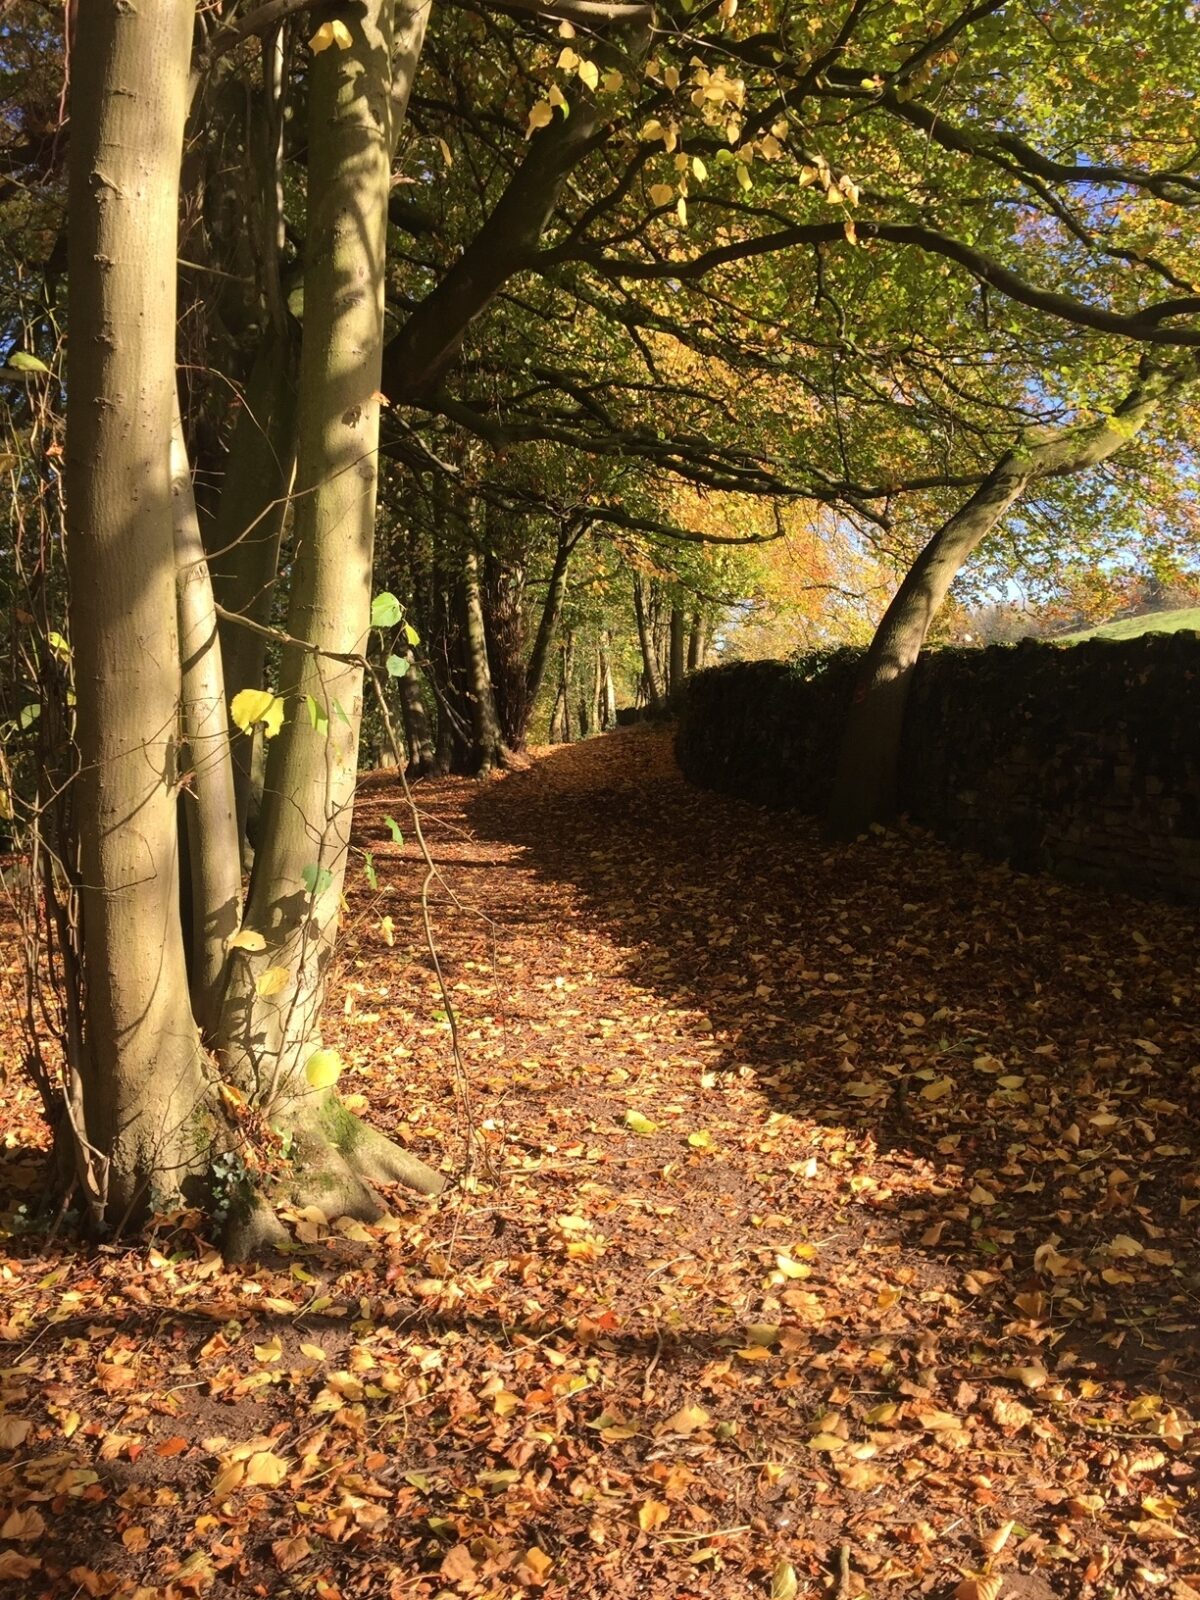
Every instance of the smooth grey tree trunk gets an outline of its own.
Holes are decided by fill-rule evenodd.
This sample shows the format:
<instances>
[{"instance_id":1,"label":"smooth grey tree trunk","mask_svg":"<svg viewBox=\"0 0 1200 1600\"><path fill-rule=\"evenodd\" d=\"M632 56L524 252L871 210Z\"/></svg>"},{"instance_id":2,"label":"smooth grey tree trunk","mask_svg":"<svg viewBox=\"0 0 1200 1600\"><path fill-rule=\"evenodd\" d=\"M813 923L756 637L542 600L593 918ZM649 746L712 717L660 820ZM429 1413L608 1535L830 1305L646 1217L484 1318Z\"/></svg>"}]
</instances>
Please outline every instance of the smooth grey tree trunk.
<instances>
[{"instance_id":1,"label":"smooth grey tree trunk","mask_svg":"<svg viewBox=\"0 0 1200 1600\"><path fill-rule=\"evenodd\" d=\"M90 0L77 10L71 91L67 487L69 568L80 769L78 797L90 1079L84 1083L85 1130L105 1190L99 1207L113 1224L170 1201L201 1171L209 1147L203 1112L207 1084L199 1033L191 1011L180 917L177 817L179 666L170 453L174 407L178 190L195 0L156 0L154 5L130 5L127 0Z\"/></svg>"},{"instance_id":2,"label":"smooth grey tree trunk","mask_svg":"<svg viewBox=\"0 0 1200 1600\"><path fill-rule=\"evenodd\" d=\"M244 927L264 940L263 950L238 948L231 963L220 1041L226 1073L278 1128L293 1135L294 1189L343 1214L379 1215L372 1181L403 1182L430 1192L442 1186L439 1176L346 1111L312 1066L321 1047L320 1016L337 932L348 853L363 702L362 665L369 634L378 458L380 369L384 330L385 245L394 117L392 0L369 0L363 7L339 7L351 43L312 56L309 85L309 147L304 320L300 372L294 547L287 630L279 688L288 712L268 757L261 827ZM279 1223L261 1206L245 1219L231 1249L241 1255L279 1234ZM407 58L415 65L426 12L405 9L400 16L419 42Z\"/></svg>"}]
</instances>

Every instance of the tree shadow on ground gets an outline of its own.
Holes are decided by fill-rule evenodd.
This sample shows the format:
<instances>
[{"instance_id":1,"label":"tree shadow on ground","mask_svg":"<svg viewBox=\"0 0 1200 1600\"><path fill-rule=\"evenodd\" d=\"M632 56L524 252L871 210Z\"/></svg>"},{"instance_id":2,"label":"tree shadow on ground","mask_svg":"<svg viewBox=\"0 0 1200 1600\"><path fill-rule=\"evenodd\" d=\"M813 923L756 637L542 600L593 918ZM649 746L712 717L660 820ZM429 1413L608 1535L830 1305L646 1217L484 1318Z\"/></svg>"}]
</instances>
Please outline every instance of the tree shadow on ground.
<instances>
[{"instance_id":1,"label":"tree shadow on ground","mask_svg":"<svg viewBox=\"0 0 1200 1600\"><path fill-rule=\"evenodd\" d=\"M1188 1117L1197 1047L1195 912L1008 872L907 829L838 848L822 843L812 820L689 788L672 764L668 736L636 730L560 751L474 796L467 810L477 838L520 847L513 866L530 871L547 895L565 883L618 949L623 976L681 1019L673 1050L692 1049L700 1070L751 1080L761 1095L764 1162L778 1177L810 1154L846 1162L862 1186L845 1199L887 1224L878 1243L905 1255L921 1280L922 1261L963 1262L967 1297L977 1294L1034 1340L1139 1380L1195 1392L1197 1274L1192 1226L1180 1218L1195 1185L1196 1135Z\"/></svg>"}]
</instances>

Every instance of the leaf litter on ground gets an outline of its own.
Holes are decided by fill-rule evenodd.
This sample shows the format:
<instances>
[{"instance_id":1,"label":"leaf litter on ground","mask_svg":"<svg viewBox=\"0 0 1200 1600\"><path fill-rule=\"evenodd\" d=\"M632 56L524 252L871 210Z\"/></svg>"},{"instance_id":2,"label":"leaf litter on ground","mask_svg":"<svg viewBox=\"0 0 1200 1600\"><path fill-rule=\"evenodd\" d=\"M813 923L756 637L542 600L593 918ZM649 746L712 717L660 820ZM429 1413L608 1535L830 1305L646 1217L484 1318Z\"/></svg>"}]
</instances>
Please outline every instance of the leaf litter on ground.
<instances>
[{"instance_id":1,"label":"leaf litter on ground","mask_svg":"<svg viewBox=\"0 0 1200 1600\"><path fill-rule=\"evenodd\" d=\"M326 1044L341 1064L340 1093L428 1160L460 1170L468 1121L489 1159L432 1204L399 1195L381 1225L294 1211L292 1253L230 1272L194 1217L165 1218L149 1240L88 1250L29 1225L46 1133L14 1074L19 973L8 949L0 1043L9 1072L0 1155L5 1229L0 1275L0 1583L17 1595L421 1597L958 1596L963 1600L1200 1594L1194 1423L1200 1387L1195 913L1021 876L957 853L910 829L830 849L807 820L688 789L675 771L666 734L635 731L541 754L529 770L484 786L448 779L417 792L442 882L430 891L441 960L464 1040L469 1103L452 1095L447 1015L420 933L422 868L386 774L366 780L356 810L356 843L373 854L341 944Z\"/></svg>"}]
</instances>

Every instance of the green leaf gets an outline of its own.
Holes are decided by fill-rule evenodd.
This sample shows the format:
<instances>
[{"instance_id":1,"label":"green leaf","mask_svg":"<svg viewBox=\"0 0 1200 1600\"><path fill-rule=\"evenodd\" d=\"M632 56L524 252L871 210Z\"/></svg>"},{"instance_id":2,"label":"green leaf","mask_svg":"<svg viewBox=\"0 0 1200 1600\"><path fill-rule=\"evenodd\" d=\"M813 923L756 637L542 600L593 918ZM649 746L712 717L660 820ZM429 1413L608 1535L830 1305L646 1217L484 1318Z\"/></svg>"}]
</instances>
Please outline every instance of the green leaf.
<instances>
[{"instance_id":1,"label":"green leaf","mask_svg":"<svg viewBox=\"0 0 1200 1600\"><path fill-rule=\"evenodd\" d=\"M47 642L53 654L61 660L66 661L70 659L70 646L65 637L59 632L51 630L47 635Z\"/></svg>"},{"instance_id":2,"label":"green leaf","mask_svg":"<svg viewBox=\"0 0 1200 1600\"><path fill-rule=\"evenodd\" d=\"M408 670L409 664L406 659L391 653L386 660L386 666L389 676L397 679L404 676Z\"/></svg>"},{"instance_id":3,"label":"green leaf","mask_svg":"<svg viewBox=\"0 0 1200 1600\"><path fill-rule=\"evenodd\" d=\"M380 629L392 627L401 621L403 610L395 594L385 591L374 596L371 606L371 626Z\"/></svg>"},{"instance_id":4,"label":"green leaf","mask_svg":"<svg viewBox=\"0 0 1200 1600\"><path fill-rule=\"evenodd\" d=\"M333 709L334 713L346 726L350 726L350 719L340 701L336 698L333 702Z\"/></svg>"},{"instance_id":5,"label":"green leaf","mask_svg":"<svg viewBox=\"0 0 1200 1600\"><path fill-rule=\"evenodd\" d=\"M306 1079L312 1088L319 1090L333 1087L340 1077L344 1064L337 1050L328 1048L315 1051L306 1061L304 1070Z\"/></svg>"},{"instance_id":6,"label":"green leaf","mask_svg":"<svg viewBox=\"0 0 1200 1600\"><path fill-rule=\"evenodd\" d=\"M20 351L13 351L9 356L7 362L8 368L19 371L34 373L48 373L50 369L46 364L34 355Z\"/></svg>"},{"instance_id":7,"label":"green leaf","mask_svg":"<svg viewBox=\"0 0 1200 1600\"><path fill-rule=\"evenodd\" d=\"M328 735L329 721L328 713L318 703L311 694L306 694L305 699L311 727L325 735Z\"/></svg>"},{"instance_id":8,"label":"green leaf","mask_svg":"<svg viewBox=\"0 0 1200 1600\"><path fill-rule=\"evenodd\" d=\"M40 717L41 711L40 703L30 703L23 707L18 718L19 727L23 730L27 729Z\"/></svg>"},{"instance_id":9,"label":"green leaf","mask_svg":"<svg viewBox=\"0 0 1200 1600\"><path fill-rule=\"evenodd\" d=\"M372 852L364 852L364 872L369 885L373 892L378 890L378 881Z\"/></svg>"},{"instance_id":10,"label":"green leaf","mask_svg":"<svg viewBox=\"0 0 1200 1600\"><path fill-rule=\"evenodd\" d=\"M388 815L384 820L393 840L398 846L403 844L403 834L398 824L392 816Z\"/></svg>"},{"instance_id":11,"label":"green leaf","mask_svg":"<svg viewBox=\"0 0 1200 1600\"><path fill-rule=\"evenodd\" d=\"M407 642L411 647L416 647L420 642L420 636L410 623L405 622L403 630Z\"/></svg>"},{"instance_id":12,"label":"green leaf","mask_svg":"<svg viewBox=\"0 0 1200 1600\"><path fill-rule=\"evenodd\" d=\"M332 885L332 874L330 870L315 863L304 867L301 873L302 880L309 894L315 897L325 892Z\"/></svg>"}]
</instances>

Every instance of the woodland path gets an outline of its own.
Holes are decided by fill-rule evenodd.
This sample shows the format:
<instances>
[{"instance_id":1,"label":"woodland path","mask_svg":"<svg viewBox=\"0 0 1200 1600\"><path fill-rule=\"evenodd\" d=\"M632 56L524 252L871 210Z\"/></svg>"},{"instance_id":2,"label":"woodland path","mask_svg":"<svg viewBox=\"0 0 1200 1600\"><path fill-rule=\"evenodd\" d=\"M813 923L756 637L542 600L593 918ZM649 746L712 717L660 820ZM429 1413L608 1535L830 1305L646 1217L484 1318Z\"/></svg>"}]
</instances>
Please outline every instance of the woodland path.
<instances>
[{"instance_id":1,"label":"woodland path","mask_svg":"<svg viewBox=\"0 0 1200 1600\"><path fill-rule=\"evenodd\" d=\"M1200 1592L1194 1416L1200 1404L1195 913L1017 876L905 833L827 850L807 822L687 789L674 768L667 734L634 730L539 755L530 770L482 786L453 779L417 791L431 852L462 907L435 881L429 894L469 1076L469 1110L485 1157L466 1186L371 1229L310 1214L295 1219L296 1255L235 1274L182 1223L154 1244L92 1255L16 1234L4 1243L0 1362L12 1421L0 1428L0 1570L32 1594L365 1596L744 1597L949 1595L974 1574L978 1600ZM357 873L328 1038L351 1064L340 1085L428 1159L460 1162L464 1109L449 1087L447 1023L419 927L420 865L395 782L380 773L365 782L355 827L377 883ZM6 1193L34 1182L35 1117L20 1094L6 1107Z\"/></svg>"}]
</instances>

